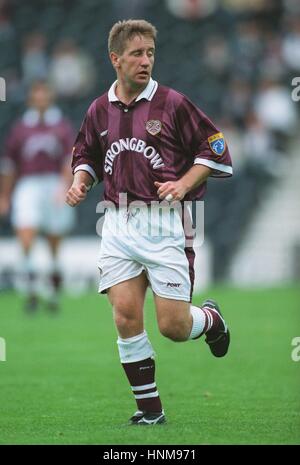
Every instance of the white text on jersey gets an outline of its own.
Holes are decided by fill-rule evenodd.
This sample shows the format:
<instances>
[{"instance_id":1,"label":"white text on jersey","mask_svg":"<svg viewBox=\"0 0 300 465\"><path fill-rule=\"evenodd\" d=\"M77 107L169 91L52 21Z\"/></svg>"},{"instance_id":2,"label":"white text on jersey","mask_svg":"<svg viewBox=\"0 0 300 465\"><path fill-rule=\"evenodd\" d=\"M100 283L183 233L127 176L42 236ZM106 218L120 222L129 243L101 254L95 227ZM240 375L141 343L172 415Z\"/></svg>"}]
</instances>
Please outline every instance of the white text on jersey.
<instances>
[{"instance_id":1,"label":"white text on jersey","mask_svg":"<svg viewBox=\"0 0 300 465\"><path fill-rule=\"evenodd\" d=\"M146 142L141 139L131 138L127 138L125 139L120 139L116 141L111 144L110 149L107 150L105 160L104 171L109 174L112 174L113 168L113 164L115 157L124 151L132 151L143 154L145 158L147 158L152 166L153 169L158 169L164 166L163 160L159 154L154 147L146 145Z\"/></svg>"}]
</instances>

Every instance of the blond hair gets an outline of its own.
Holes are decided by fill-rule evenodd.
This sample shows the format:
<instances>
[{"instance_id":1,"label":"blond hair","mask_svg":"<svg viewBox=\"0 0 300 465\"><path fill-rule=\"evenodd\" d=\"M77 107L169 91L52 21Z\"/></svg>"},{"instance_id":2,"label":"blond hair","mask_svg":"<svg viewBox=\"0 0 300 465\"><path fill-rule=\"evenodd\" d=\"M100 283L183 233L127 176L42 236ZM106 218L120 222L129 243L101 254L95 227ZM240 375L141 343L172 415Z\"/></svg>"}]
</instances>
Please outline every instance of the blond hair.
<instances>
[{"instance_id":1,"label":"blond hair","mask_svg":"<svg viewBox=\"0 0 300 465\"><path fill-rule=\"evenodd\" d=\"M157 33L155 26L148 22L144 20L124 20L118 22L114 24L110 31L108 41L108 49L109 53L113 52L119 55L122 55L124 51L126 46L126 42L131 39L136 35L143 35L151 37L155 41Z\"/></svg>"}]
</instances>

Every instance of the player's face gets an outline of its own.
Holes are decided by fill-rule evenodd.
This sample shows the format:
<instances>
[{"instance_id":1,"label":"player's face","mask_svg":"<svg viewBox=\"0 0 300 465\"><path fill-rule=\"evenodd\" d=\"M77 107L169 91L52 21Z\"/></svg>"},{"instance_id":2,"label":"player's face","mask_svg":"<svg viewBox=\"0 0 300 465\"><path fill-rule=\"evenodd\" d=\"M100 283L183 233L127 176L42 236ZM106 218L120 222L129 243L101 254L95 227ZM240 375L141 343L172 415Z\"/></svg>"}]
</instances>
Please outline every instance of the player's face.
<instances>
[{"instance_id":1,"label":"player's face","mask_svg":"<svg viewBox=\"0 0 300 465\"><path fill-rule=\"evenodd\" d=\"M37 86L32 89L29 98L29 102L30 106L31 106L42 112L46 110L49 107L52 102L52 95L50 89L46 86Z\"/></svg>"},{"instance_id":2,"label":"player's face","mask_svg":"<svg viewBox=\"0 0 300 465\"><path fill-rule=\"evenodd\" d=\"M127 41L125 50L122 55L115 55L112 59L114 65L117 71L118 78L134 89L135 88L139 88L146 87L150 79L154 62L155 45L153 40L150 36L136 35L132 39Z\"/></svg>"}]
</instances>

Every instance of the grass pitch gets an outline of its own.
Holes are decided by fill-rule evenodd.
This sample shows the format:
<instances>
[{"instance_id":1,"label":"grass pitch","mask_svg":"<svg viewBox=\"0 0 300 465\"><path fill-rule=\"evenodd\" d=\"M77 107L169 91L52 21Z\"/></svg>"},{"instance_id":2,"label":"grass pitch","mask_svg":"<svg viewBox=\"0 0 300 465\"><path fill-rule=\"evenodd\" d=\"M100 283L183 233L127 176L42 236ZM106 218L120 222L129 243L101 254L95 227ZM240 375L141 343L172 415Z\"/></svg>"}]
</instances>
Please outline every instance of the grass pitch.
<instances>
[{"instance_id":1,"label":"grass pitch","mask_svg":"<svg viewBox=\"0 0 300 465\"><path fill-rule=\"evenodd\" d=\"M62 314L51 317L42 307L37 315L29 317L22 313L22 298L13 293L0 295L0 336L6 340L7 362L0 362L0 444L300 444L300 362L294 362L291 357L293 337L300 336L300 290L292 286L287 288L251 291L217 288L204 294L219 301L232 335L230 353L223 359L215 359L202 339L176 344L160 335L157 329L151 293L146 300L146 327L156 353L157 373L156 380L168 421L166 425L150 427L131 427L126 425L127 418L135 411L135 402L119 361L110 307L106 298L95 293L75 298L64 296ZM204 296L196 296L192 302L200 304Z\"/></svg>"}]
</instances>

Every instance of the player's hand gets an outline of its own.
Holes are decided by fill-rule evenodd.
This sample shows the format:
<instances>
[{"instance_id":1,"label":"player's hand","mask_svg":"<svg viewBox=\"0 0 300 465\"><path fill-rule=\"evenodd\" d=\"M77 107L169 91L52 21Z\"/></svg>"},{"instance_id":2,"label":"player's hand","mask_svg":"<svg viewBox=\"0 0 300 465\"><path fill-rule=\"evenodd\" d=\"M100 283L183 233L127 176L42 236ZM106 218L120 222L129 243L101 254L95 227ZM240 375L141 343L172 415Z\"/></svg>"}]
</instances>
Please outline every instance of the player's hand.
<instances>
[{"instance_id":1,"label":"player's hand","mask_svg":"<svg viewBox=\"0 0 300 465\"><path fill-rule=\"evenodd\" d=\"M74 207L80 203L86 198L88 190L87 189L86 185L82 182L79 184L73 184L69 190L68 191L66 196L66 200L67 204L73 207Z\"/></svg>"},{"instance_id":2,"label":"player's hand","mask_svg":"<svg viewBox=\"0 0 300 465\"><path fill-rule=\"evenodd\" d=\"M6 216L8 214L10 206L10 199L8 197L4 196L0 196L0 216Z\"/></svg>"},{"instance_id":3,"label":"player's hand","mask_svg":"<svg viewBox=\"0 0 300 465\"><path fill-rule=\"evenodd\" d=\"M168 197L167 199L165 198L169 196L170 200L174 201L175 200L179 201L183 199L187 192L186 188L180 180L176 181L168 181L163 183L159 182L154 182L155 186L158 188L157 193L160 199L164 199L168 200Z\"/></svg>"}]
</instances>

